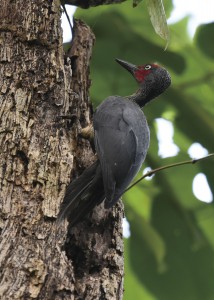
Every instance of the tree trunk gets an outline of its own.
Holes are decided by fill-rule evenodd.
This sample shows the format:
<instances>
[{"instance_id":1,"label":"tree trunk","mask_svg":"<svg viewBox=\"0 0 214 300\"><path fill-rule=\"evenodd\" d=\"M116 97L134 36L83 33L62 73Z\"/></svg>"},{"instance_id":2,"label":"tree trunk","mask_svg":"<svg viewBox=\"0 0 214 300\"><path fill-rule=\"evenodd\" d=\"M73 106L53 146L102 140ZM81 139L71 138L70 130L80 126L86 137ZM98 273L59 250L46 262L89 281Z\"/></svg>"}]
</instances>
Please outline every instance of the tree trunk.
<instances>
[{"instance_id":1,"label":"tree trunk","mask_svg":"<svg viewBox=\"0 0 214 300\"><path fill-rule=\"evenodd\" d=\"M77 136L82 128L91 123L91 106L88 94L90 84L89 75L89 63L94 37L89 28L80 21L75 21L74 36L68 58L64 57L60 19L61 14L59 1L39 0L1 0L0 21L0 141L0 226L1 230L0 251L0 299L121 299L123 290L123 247L121 226L123 213L121 201L111 210L105 210L101 205L88 215L85 220L67 231L67 225L56 230L55 219L67 185L72 178L93 162L95 156L89 142ZM57 119L61 115L73 116L71 120Z\"/></svg>"}]
</instances>

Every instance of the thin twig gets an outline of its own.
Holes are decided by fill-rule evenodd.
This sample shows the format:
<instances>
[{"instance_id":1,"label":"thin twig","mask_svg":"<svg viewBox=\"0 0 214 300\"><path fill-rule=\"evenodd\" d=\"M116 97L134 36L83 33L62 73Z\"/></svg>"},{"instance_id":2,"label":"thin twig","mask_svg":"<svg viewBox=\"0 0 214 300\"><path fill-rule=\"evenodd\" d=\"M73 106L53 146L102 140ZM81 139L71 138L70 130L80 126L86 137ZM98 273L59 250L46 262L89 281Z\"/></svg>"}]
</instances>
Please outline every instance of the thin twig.
<instances>
[{"instance_id":1,"label":"thin twig","mask_svg":"<svg viewBox=\"0 0 214 300\"><path fill-rule=\"evenodd\" d=\"M70 19L65 6L65 3L64 2L60 4L62 5L62 6L65 14L67 18L71 31L71 35L72 33L72 28L73 30L72 25Z\"/></svg>"},{"instance_id":2,"label":"thin twig","mask_svg":"<svg viewBox=\"0 0 214 300\"><path fill-rule=\"evenodd\" d=\"M163 170L179 166L190 164L194 164L198 162L203 160L208 159L211 157L214 157L214 153L212 153L208 155L200 158L198 159L189 160L172 164L167 165L162 167L157 168L148 172L135 182L128 187L125 191L126 192L145 178L148 177L150 177L156 173Z\"/></svg>"}]
</instances>

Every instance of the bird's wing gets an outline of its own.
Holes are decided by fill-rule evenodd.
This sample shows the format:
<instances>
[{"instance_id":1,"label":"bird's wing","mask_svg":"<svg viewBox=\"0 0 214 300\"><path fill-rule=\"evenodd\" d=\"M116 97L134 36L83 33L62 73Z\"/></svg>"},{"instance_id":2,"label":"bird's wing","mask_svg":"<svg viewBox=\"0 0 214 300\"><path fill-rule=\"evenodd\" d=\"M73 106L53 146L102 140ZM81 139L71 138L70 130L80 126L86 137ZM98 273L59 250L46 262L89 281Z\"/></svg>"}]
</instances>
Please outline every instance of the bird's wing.
<instances>
[{"instance_id":1,"label":"bird's wing","mask_svg":"<svg viewBox=\"0 0 214 300\"><path fill-rule=\"evenodd\" d=\"M124 180L130 168L131 164L135 157L136 141L132 133L126 135L120 131L115 129L103 127L96 131L95 132L95 139L96 147L101 166L104 184L106 197L109 201L114 197L116 187L121 184ZM132 145L132 153L127 153L125 144L128 140ZM124 142L123 144L122 139Z\"/></svg>"},{"instance_id":2,"label":"bird's wing","mask_svg":"<svg viewBox=\"0 0 214 300\"><path fill-rule=\"evenodd\" d=\"M110 101L106 100L96 113L94 119L95 139L95 143L102 170L104 184L106 197L110 204L114 199L115 194L121 194L136 174L142 162L142 153L144 149L144 146L141 141L139 143L139 137L141 137L141 132L143 128L141 120L143 115L140 109L131 103L131 104L120 97L116 99L110 99Z\"/></svg>"}]
</instances>

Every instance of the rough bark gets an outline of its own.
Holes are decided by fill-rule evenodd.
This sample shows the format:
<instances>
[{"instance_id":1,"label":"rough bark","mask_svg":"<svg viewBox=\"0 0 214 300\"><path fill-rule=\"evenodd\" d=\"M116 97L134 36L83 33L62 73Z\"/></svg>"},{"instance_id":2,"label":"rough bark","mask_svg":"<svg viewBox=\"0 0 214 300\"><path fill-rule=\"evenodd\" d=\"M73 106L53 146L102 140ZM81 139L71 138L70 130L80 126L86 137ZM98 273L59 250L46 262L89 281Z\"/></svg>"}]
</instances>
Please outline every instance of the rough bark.
<instances>
[{"instance_id":1,"label":"rough bark","mask_svg":"<svg viewBox=\"0 0 214 300\"><path fill-rule=\"evenodd\" d=\"M121 202L112 210L106 211L100 205L81 223L67 232L67 226L63 226L57 231L55 227L55 218L69 181L93 161L94 155L89 142L77 136L80 130L91 122L91 107L88 96L89 82L89 64L94 38L89 28L81 22L77 22L69 57L64 57L62 45L62 34L60 22L60 8L58 0L18 0L14 1L2 0L0 14L0 186L0 299L122 299L123 259L123 246L121 232L122 206ZM74 115L71 121L56 119L61 115ZM67 234L66 243L64 241Z\"/></svg>"}]
</instances>

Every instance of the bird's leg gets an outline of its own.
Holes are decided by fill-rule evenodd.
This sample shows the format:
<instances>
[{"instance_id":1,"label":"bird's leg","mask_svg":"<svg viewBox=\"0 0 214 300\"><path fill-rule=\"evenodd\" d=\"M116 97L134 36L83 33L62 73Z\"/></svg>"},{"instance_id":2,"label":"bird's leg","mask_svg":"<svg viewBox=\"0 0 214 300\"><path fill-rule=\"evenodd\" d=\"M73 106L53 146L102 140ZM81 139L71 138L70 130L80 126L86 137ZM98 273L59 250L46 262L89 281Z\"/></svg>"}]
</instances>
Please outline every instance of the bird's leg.
<instances>
[{"instance_id":1,"label":"bird's leg","mask_svg":"<svg viewBox=\"0 0 214 300\"><path fill-rule=\"evenodd\" d=\"M83 128L82 129L79 135L83 138L86 139L90 140L88 141L93 141L94 139L94 132L92 124L88 125L87 127Z\"/></svg>"},{"instance_id":2,"label":"bird's leg","mask_svg":"<svg viewBox=\"0 0 214 300\"><path fill-rule=\"evenodd\" d=\"M94 134L93 125L91 124L86 127L81 129L80 134L79 132L79 136L83 138L83 139L87 139L90 143L91 146L94 153L96 152L95 148L94 139Z\"/></svg>"}]
</instances>

